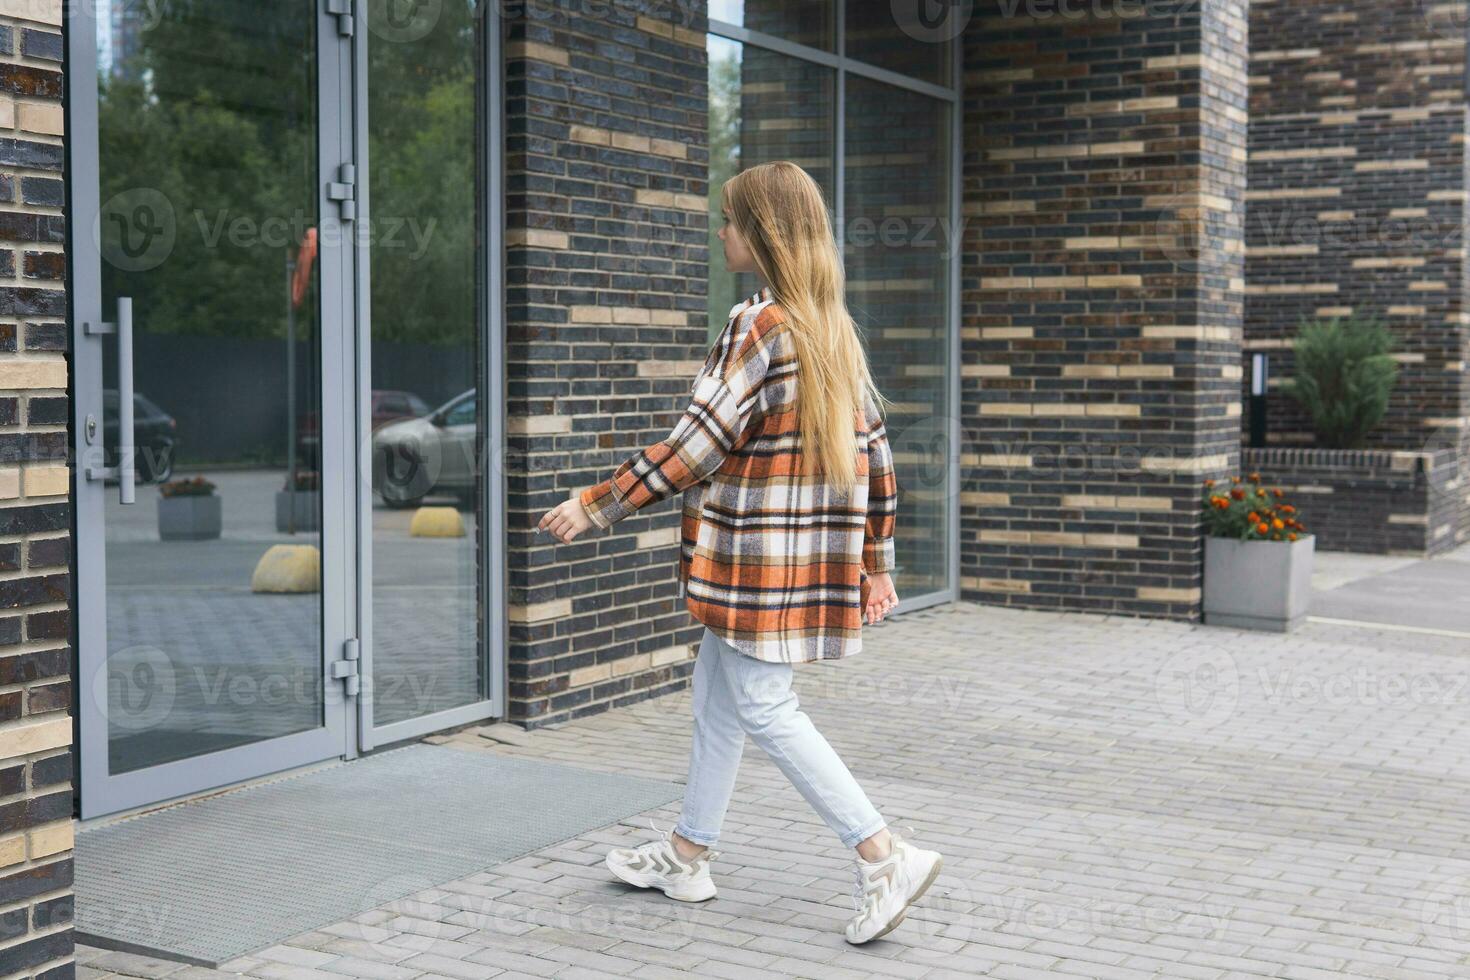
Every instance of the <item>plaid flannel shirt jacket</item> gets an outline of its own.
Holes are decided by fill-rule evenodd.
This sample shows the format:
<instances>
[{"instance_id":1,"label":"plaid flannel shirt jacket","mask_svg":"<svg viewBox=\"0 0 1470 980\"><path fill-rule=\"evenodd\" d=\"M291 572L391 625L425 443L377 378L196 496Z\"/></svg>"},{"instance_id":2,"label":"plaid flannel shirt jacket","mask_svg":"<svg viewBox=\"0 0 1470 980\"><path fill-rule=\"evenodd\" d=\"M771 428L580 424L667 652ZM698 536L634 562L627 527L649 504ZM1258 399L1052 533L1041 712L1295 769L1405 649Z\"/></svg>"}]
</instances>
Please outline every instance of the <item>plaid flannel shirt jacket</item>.
<instances>
[{"instance_id":1,"label":"plaid flannel shirt jacket","mask_svg":"<svg viewBox=\"0 0 1470 980\"><path fill-rule=\"evenodd\" d=\"M689 405L669 436L625 460L608 479L581 492L579 498L594 525L604 529L640 509L683 491L679 579L689 612L743 654L763 661L792 663L845 657L859 651L870 574L895 568L894 530L898 487L882 418L870 396L865 398L865 417L854 429L858 483L843 494L818 478L802 478L795 406L798 375L796 356L782 310L766 288L732 309L729 320L693 384Z\"/></svg>"}]
</instances>

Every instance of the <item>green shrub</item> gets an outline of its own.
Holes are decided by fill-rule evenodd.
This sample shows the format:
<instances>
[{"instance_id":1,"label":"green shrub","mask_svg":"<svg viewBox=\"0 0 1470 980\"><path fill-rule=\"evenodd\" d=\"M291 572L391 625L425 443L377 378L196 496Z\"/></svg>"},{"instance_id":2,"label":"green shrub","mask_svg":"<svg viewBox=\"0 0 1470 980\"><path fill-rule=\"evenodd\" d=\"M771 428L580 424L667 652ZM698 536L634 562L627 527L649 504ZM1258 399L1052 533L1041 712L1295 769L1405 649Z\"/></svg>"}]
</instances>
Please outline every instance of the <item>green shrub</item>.
<instances>
[{"instance_id":1,"label":"green shrub","mask_svg":"<svg viewBox=\"0 0 1470 980\"><path fill-rule=\"evenodd\" d=\"M1351 449L1360 447L1366 437L1385 415L1390 392L1397 380L1399 366L1390 355L1393 335L1374 318L1360 318L1356 314L1345 318L1335 317L1325 320L1303 320L1293 344L1295 355L1295 376L1282 385L1284 392L1301 404L1312 419L1318 445L1327 448Z\"/></svg>"}]
</instances>

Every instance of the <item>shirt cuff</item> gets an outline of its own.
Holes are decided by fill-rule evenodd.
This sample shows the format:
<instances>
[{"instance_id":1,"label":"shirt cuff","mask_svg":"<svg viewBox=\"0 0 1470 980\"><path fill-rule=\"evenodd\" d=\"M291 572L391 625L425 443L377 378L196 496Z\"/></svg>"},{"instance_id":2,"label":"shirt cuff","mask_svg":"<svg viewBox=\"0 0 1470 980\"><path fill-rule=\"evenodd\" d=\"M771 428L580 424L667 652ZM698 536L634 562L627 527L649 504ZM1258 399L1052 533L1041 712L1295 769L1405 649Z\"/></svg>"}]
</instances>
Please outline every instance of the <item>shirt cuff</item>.
<instances>
[{"instance_id":1,"label":"shirt cuff","mask_svg":"<svg viewBox=\"0 0 1470 980\"><path fill-rule=\"evenodd\" d=\"M616 501L611 485L611 481L605 481L586 489L579 495L579 500L592 523L600 529L607 529L620 516L617 512Z\"/></svg>"},{"instance_id":2,"label":"shirt cuff","mask_svg":"<svg viewBox=\"0 0 1470 980\"><path fill-rule=\"evenodd\" d=\"M878 539L869 539L864 543L863 552L863 565L868 574L878 574L892 571L896 566L896 553L894 539L889 537Z\"/></svg>"}]
</instances>

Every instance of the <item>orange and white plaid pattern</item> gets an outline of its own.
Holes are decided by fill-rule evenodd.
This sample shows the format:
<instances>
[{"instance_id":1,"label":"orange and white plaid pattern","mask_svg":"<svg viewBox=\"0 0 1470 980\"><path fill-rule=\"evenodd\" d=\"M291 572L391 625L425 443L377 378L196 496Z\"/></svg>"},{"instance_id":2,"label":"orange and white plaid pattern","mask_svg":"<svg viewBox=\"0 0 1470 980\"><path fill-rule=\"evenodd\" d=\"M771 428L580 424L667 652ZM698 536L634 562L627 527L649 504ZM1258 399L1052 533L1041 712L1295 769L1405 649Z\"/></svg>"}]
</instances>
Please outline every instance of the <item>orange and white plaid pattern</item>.
<instances>
[{"instance_id":1,"label":"orange and white plaid pattern","mask_svg":"<svg viewBox=\"0 0 1470 980\"><path fill-rule=\"evenodd\" d=\"M882 419L871 398L865 398L865 417L854 429L858 482L844 491L816 477L803 478L795 409L799 370L783 312L767 288L735 307L694 383L688 408L669 435L623 462L608 479L581 492L580 500L593 523L603 529L644 507L683 492L679 578L689 612L741 653L763 661L792 663L845 657L861 650L860 632L869 589L867 574L890 571L895 567L896 476Z\"/></svg>"}]
</instances>

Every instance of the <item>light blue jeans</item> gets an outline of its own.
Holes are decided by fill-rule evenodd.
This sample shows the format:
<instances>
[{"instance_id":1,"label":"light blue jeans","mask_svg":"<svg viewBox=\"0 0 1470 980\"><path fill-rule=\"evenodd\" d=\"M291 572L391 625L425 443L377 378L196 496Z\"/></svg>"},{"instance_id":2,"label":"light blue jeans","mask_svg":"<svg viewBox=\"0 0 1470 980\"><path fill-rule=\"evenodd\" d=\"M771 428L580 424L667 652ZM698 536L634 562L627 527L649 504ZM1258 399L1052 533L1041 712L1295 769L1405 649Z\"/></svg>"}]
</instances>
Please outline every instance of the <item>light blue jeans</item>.
<instances>
[{"instance_id":1,"label":"light blue jeans","mask_svg":"<svg viewBox=\"0 0 1470 980\"><path fill-rule=\"evenodd\" d=\"M707 627L697 655L692 684L694 731L682 813L674 829L687 840L708 846L716 843L732 795L746 735L750 736L771 758L845 845L851 848L887 826L845 765L800 707L792 685L793 664L763 662L740 653Z\"/></svg>"}]
</instances>

